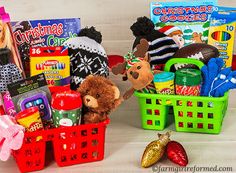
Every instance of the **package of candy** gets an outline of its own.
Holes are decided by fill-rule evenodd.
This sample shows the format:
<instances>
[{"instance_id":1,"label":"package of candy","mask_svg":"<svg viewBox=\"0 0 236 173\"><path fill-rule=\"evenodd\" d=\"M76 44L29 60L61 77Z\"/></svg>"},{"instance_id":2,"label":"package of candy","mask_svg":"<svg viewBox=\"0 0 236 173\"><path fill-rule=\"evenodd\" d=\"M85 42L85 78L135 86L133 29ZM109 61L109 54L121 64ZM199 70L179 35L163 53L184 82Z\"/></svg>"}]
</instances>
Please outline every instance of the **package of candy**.
<instances>
[{"instance_id":1,"label":"package of candy","mask_svg":"<svg viewBox=\"0 0 236 173\"><path fill-rule=\"evenodd\" d=\"M151 13L151 19L154 23L157 29L163 33L173 38L176 43L181 47L194 43L200 43L207 42L208 37L209 21L211 14L214 10L214 6L218 4L216 0L192 0L194 1L162 2L152 2L150 7Z\"/></svg>"},{"instance_id":2,"label":"package of candy","mask_svg":"<svg viewBox=\"0 0 236 173\"><path fill-rule=\"evenodd\" d=\"M67 19L61 19L39 20L30 20L14 22L11 22L12 27L17 46L22 59L23 64L26 75L28 78L30 75L30 70L29 66L30 60L30 48L33 47L41 47L56 46L60 46L68 39L74 37L76 37L80 30L80 19L78 18L69 18Z\"/></svg>"}]
</instances>

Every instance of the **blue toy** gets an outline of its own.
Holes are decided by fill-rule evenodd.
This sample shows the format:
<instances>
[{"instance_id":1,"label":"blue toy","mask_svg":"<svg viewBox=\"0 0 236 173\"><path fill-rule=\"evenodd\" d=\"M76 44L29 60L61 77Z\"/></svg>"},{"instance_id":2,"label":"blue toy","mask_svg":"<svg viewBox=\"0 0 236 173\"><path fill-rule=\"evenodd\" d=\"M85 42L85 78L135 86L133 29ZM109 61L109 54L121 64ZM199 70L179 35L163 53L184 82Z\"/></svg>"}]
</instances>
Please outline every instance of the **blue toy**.
<instances>
[{"instance_id":1,"label":"blue toy","mask_svg":"<svg viewBox=\"0 0 236 173\"><path fill-rule=\"evenodd\" d=\"M211 89L211 85L216 78L220 72L222 67L223 67L224 63L224 61L222 59L218 58L211 58L207 65L203 66L201 70L203 75L203 80L204 82L202 86L201 92L201 96L209 96L209 93Z\"/></svg>"},{"instance_id":2,"label":"blue toy","mask_svg":"<svg viewBox=\"0 0 236 173\"><path fill-rule=\"evenodd\" d=\"M215 92L214 97L221 97L223 96L225 92L229 91L231 89L235 89L236 87L236 71L232 71L234 72L231 72L222 84L222 85L217 88Z\"/></svg>"},{"instance_id":3,"label":"blue toy","mask_svg":"<svg viewBox=\"0 0 236 173\"><path fill-rule=\"evenodd\" d=\"M209 92L209 96L215 95L216 90L224 84L224 82L227 78L227 77L231 72L231 68L226 68L222 70L221 70L219 74L217 76L213 81L211 85L210 91Z\"/></svg>"},{"instance_id":4,"label":"blue toy","mask_svg":"<svg viewBox=\"0 0 236 173\"><path fill-rule=\"evenodd\" d=\"M224 64L223 60L219 58L212 58L208 63L207 65L203 66L201 70L203 74L203 78L204 82L202 85L201 94L203 96L216 97L220 97L224 95L225 93L231 89L232 89L236 88L236 71L232 71L231 68L227 68L223 69L222 68Z\"/></svg>"}]
</instances>

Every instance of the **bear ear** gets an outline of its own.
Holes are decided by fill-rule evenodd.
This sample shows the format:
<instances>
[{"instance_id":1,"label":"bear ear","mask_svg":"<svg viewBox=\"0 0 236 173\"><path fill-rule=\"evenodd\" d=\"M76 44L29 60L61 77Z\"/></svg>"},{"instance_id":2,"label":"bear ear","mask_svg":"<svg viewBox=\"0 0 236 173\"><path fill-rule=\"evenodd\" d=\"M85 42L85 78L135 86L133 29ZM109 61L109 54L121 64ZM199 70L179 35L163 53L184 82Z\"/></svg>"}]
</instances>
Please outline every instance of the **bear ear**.
<instances>
[{"instance_id":1,"label":"bear ear","mask_svg":"<svg viewBox=\"0 0 236 173\"><path fill-rule=\"evenodd\" d=\"M114 86L112 86L113 92L114 90L115 99L119 99L120 95L120 89L119 91L118 87Z\"/></svg>"},{"instance_id":2,"label":"bear ear","mask_svg":"<svg viewBox=\"0 0 236 173\"><path fill-rule=\"evenodd\" d=\"M89 75L84 79L89 79L93 77L95 77L91 74Z\"/></svg>"}]
</instances>

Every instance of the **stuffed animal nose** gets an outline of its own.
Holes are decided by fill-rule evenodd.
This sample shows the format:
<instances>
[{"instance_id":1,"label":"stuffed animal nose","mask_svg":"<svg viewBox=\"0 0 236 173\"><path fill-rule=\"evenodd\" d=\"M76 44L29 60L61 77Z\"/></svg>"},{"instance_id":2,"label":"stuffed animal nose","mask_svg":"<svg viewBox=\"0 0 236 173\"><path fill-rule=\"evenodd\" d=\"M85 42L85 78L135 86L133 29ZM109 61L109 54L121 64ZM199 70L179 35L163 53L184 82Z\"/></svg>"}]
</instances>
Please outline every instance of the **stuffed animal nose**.
<instances>
[{"instance_id":1,"label":"stuffed animal nose","mask_svg":"<svg viewBox=\"0 0 236 173\"><path fill-rule=\"evenodd\" d=\"M136 79L139 77L139 73L135 72L133 72L132 75L133 78Z\"/></svg>"},{"instance_id":2,"label":"stuffed animal nose","mask_svg":"<svg viewBox=\"0 0 236 173\"><path fill-rule=\"evenodd\" d=\"M86 102L90 102L90 98L89 100L87 97Z\"/></svg>"}]
</instances>

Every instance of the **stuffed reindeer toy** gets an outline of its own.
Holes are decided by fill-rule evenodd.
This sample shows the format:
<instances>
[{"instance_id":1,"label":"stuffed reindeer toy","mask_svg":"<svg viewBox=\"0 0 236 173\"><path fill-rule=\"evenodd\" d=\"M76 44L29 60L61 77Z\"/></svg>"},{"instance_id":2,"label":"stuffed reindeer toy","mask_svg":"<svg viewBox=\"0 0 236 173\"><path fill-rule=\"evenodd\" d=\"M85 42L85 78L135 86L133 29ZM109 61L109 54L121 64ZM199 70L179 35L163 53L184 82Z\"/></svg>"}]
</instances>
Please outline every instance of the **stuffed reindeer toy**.
<instances>
[{"instance_id":1,"label":"stuffed reindeer toy","mask_svg":"<svg viewBox=\"0 0 236 173\"><path fill-rule=\"evenodd\" d=\"M123 97L125 100L132 96L135 90L137 90L141 92L150 93L155 93L155 88L153 82L154 75L154 71L152 71L149 61L149 56L147 52L149 47L148 41L145 39L141 39L139 44L138 44L134 50L134 52L130 52L126 55L124 57L125 61L113 67L112 70L113 74L117 75L120 74L124 74L126 75L128 80L132 83L132 88L131 88L127 91L126 92ZM156 74L159 71L155 71Z\"/></svg>"}]
</instances>

